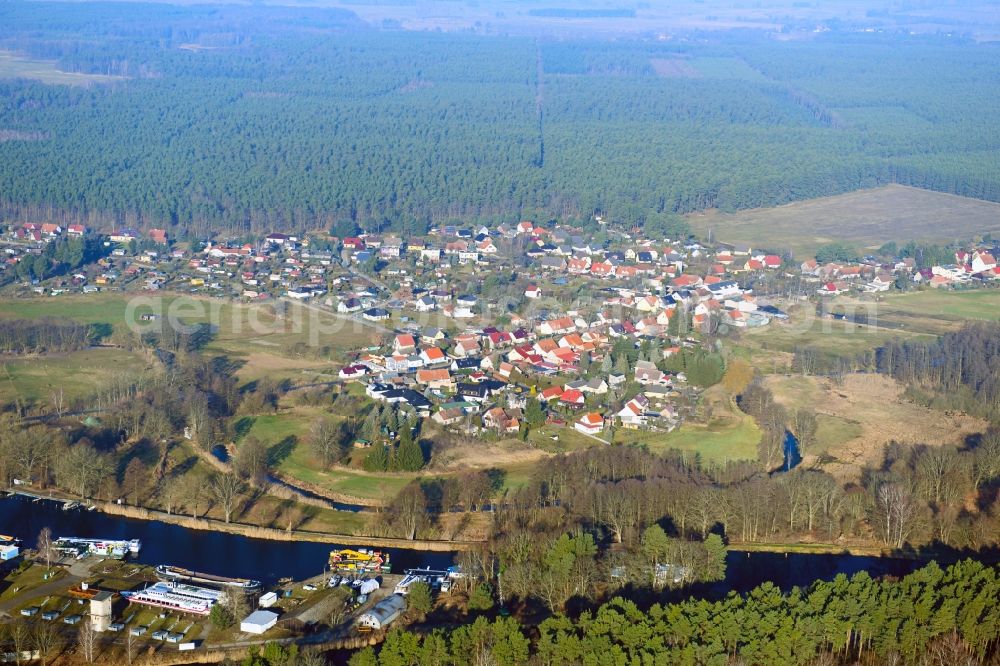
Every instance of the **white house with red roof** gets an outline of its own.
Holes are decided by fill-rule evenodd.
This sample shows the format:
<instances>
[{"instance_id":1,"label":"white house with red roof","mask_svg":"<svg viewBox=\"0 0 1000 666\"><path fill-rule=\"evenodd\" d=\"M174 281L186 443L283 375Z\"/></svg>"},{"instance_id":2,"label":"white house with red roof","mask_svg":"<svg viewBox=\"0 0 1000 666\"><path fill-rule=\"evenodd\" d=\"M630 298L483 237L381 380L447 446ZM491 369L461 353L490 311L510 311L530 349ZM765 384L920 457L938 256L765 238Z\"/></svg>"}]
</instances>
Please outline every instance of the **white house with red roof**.
<instances>
[{"instance_id":1,"label":"white house with red roof","mask_svg":"<svg viewBox=\"0 0 1000 666\"><path fill-rule=\"evenodd\" d=\"M599 434L604 429L605 423L605 419L599 413L593 412L588 412L575 422L574 427L577 431L588 435L595 436Z\"/></svg>"},{"instance_id":2,"label":"white house with red roof","mask_svg":"<svg viewBox=\"0 0 1000 666\"><path fill-rule=\"evenodd\" d=\"M620 411L616 415L620 420L623 426L629 428L637 428L645 426L647 421L646 412L650 401L642 394L638 394L626 403Z\"/></svg>"},{"instance_id":3,"label":"white house with red roof","mask_svg":"<svg viewBox=\"0 0 1000 666\"><path fill-rule=\"evenodd\" d=\"M978 273L991 270L997 267L997 262L993 255L985 251L976 251L972 253L970 265L973 273Z\"/></svg>"},{"instance_id":4,"label":"white house with red roof","mask_svg":"<svg viewBox=\"0 0 1000 666\"><path fill-rule=\"evenodd\" d=\"M416 348L416 342L413 335L409 334L398 334L393 341L393 352L397 354L409 354L414 352Z\"/></svg>"}]
</instances>

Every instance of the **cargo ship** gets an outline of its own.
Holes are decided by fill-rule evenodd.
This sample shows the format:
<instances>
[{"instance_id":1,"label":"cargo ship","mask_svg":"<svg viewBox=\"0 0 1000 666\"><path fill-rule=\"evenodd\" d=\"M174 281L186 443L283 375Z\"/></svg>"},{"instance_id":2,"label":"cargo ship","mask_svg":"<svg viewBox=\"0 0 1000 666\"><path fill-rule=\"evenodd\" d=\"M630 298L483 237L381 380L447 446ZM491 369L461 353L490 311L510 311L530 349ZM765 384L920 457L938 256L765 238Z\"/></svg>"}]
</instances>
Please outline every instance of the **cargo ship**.
<instances>
[{"instance_id":1,"label":"cargo ship","mask_svg":"<svg viewBox=\"0 0 1000 666\"><path fill-rule=\"evenodd\" d=\"M350 549L343 549L330 551L329 564L332 570L360 573L389 573L391 566L389 553L385 552L361 548L356 550Z\"/></svg>"},{"instance_id":2,"label":"cargo ship","mask_svg":"<svg viewBox=\"0 0 1000 666\"><path fill-rule=\"evenodd\" d=\"M222 593L218 590L206 588L175 582L168 582L160 581L138 591L125 591L120 594L130 602L157 608L162 608L204 616L208 616L213 605L219 601Z\"/></svg>"},{"instance_id":3,"label":"cargo ship","mask_svg":"<svg viewBox=\"0 0 1000 666\"><path fill-rule=\"evenodd\" d=\"M75 537L60 537L54 541L53 546L59 552L79 558L93 555L121 560L130 555L137 555L141 547L140 539L124 540L79 538Z\"/></svg>"},{"instance_id":4,"label":"cargo ship","mask_svg":"<svg viewBox=\"0 0 1000 666\"><path fill-rule=\"evenodd\" d=\"M180 580L211 585L218 585L237 588L249 593L259 591L261 587L260 581L249 579L221 576L193 571L178 567L167 565L158 565L155 569L156 577L164 581L176 581Z\"/></svg>"}]
</instances>

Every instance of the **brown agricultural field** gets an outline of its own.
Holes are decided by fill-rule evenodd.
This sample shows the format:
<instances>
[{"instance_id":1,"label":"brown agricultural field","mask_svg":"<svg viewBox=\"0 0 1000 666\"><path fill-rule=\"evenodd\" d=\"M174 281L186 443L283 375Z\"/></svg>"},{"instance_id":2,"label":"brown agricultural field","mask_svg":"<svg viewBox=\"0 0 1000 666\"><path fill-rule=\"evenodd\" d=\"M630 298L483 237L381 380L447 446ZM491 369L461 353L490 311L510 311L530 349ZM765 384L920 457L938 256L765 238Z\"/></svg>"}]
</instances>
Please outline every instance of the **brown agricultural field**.
<instances>
[{"instance_id":1,"label":"brown agricultural field","mask_svg":"<svg viewBox=\"0 0 1000 666\"><path fill-rule=\"evenodd\" d=\"M1000 234L1000 204L897 185L798 202L772 208L748 210L730 214L713 211L689 215L688 219L696 233L705 237L710 230L715 238L726 242L747 243L751 246L792 250L796 257L807 258L818 246L837 240L861 248L875 248L888 241L905 242L911 240L941 243L967 239L989 233Z\"/></svg>"},{"instance_id":2,"label":"brown agricultural field","mask_svg":"<svg viewBox=\"0 0 1000 666\"><path fill-rule=\"evenodd\" d=\"M828 379L809 376L773 375L767 377L766 384L773 392L777 401L791 411L803 407L814 409L819 425L816 445L802 452L804 466L817 465L843 482L859 480L862 467L880 465L883 446L893 440L904 443L936 445L950 444L959 445L969 435L981 432L988 426L987 421L960 413L933 410L906 400L903 386L890 378L872 374L853 374L845 377L839 385Z\"/></svg>"}]
</instances>

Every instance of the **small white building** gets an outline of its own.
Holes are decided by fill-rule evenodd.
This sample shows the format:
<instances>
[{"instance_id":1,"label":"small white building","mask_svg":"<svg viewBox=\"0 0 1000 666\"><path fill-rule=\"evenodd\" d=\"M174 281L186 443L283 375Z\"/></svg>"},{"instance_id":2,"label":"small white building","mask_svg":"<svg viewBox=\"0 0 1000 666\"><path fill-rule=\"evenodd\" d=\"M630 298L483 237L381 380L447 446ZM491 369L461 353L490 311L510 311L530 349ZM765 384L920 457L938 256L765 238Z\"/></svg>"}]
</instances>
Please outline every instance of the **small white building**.
<instances>
[{"instance_id":1,"label":"small white building","mask_svg":"<svg viewBox=\"0 0 1000 666\"><path fill-rule=\"evenodd\" d=\"M364 613L359 616L357 622L358 626L367 628L378 631L386 628L402 614L406 609L406 601L404 597L398 594L394 594L389 596Z\"/></svg>"},{"instance_id":2,"label":"small white building","mask_svg":"<svg viewBox=\"0 0 1000 666\"><path fill-rule=\"evenodd\" d=\"M259 598L258 603L259 608L268 608L276 604L278 600L277 593L272 591L264 594Z\"/></svg>"},{"instance_id":3,"label":"small white building","mask_svg":"<svg viewBox=\"0 0 1000 666\"><path fill-rule=\"evenodd\" d=\"M276 613L265 610L256 610L240 622L240 628L241 632L260 635L276 625L278 617Z\"/></svg>"}]
</instances>

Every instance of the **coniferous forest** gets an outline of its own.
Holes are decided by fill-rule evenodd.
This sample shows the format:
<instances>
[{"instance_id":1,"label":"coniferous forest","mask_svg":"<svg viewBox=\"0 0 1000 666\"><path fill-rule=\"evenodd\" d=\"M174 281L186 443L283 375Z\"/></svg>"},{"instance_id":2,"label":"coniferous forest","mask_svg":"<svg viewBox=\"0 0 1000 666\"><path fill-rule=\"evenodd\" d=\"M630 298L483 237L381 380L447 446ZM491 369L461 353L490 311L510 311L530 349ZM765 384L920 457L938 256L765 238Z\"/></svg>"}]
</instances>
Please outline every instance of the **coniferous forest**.
<instances>
[{"instance_id":1,"label":"coniferous forest","mask_svg":"<svg viewBox=\"0 0 1000 666\"><path fill-rule=\"evenodd\" d=\"M864 572L784 593L771 584L764 584L743 597L734 593L716 603L696 599L644 609L625 599L615 599L575 619L559 616L543 620L532 633L532 641L512 618L500 618L493 622L482 619L450 631L438 630L427 634L392 630L378 651L368 647L351 658L352 666L407 664L524 663L532 652L545 664L767 664L777 666L801 664L879 663L976 664L996 650L1000 619L996 601L999 590L996 569L969 560L942 569L934 562L900 580L874 580Z\"/></svg>"},{"instance_id":2,"label":"coniferous forest","mask_svg":"<svg viewBox=\"0 0 1000 666\"><path fill-rule=\"evenodd\" d=\"M167 225L183 230L327 227L336 219L350 218L365 227L422 228L442 219L556 215L586 217L598 209L624 223L640 224L651 216L716 207L727 210L769 205L893 182L1000 201L1000 46L952 37L829 32L801 41L781 41L736 31L671 40L602 41L408 32L373 28L346 10L283 8L9 2L0 6L0 49L23 58L52 62L58 70L102 76L89 86L51 85L23 79L0 78L0 202L9 212L84 213L104 222Z\"/></svg>"}]
</instances>

